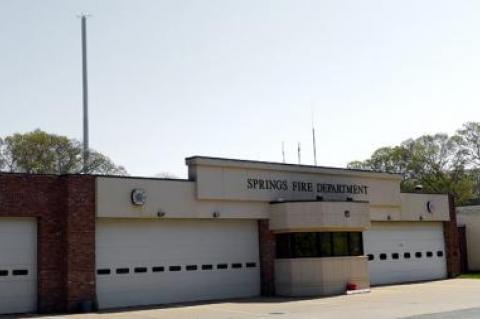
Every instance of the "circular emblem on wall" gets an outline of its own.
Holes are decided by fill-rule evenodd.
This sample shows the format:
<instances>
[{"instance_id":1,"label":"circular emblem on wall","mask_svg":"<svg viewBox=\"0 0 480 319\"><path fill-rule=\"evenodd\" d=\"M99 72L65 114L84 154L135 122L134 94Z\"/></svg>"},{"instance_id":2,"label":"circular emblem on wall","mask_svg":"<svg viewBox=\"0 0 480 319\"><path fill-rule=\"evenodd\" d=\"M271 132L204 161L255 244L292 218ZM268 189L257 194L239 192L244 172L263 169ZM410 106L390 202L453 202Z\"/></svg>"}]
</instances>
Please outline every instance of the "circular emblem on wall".
<instances>
[{"instance_id":1,"label":"circular emblem on wall","mask_svg":"<svg viewBox=\"0 0 480 319\"><path fill-rule=\"evenodd\" d=\"M431 214L433 214L435 211L435 206L433 202L431 201L427 201L426 205L427 211Z\"/></svg>"},{"instance_id":2,"label":"circular emblem on wall","mask_svg":"<svg viewBox=\"0 0 480 319\"><path fill-rule=\"evenodd\" d=\"M137 206L141 206L145 204L146 200L146 193L144 189L134 189L131 194L131 198L132 204L136 205Z\"/></svg>"}]
</instances>

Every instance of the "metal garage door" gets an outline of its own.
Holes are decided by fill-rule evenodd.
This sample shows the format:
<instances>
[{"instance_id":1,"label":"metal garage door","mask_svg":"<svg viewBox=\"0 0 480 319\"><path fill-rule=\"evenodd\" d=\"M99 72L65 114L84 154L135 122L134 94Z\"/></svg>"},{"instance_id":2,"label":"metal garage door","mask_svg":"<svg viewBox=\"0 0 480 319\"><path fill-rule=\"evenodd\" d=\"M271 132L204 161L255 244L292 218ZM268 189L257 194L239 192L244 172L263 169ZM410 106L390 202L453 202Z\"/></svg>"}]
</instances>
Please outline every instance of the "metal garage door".
<instances>
[{"instance_id":1,"label":"metal garage door","mask_svg":"<svg viewBox=\"0 0 480 319\"><path fill-rule=\"evenodd\" d=\"M374 222L371 229L364 233L364 249L369 258L369 269L370 281L372 285L431 280L445 278L447 274L446 267L446 261L444 247L443 226L441 222L413 222L409 223L399 222Z\"/></svg>"},{"instance_id":2,"label":"metal garage door","mask_svg":"<svg viewBox=\"0 0 480 319\"><path fill-rule=\"evenodd\" d=\"M257 222L249 220L130 220L98 219L96 241L97 297L100 308L125 307L129 306L239 297L254 296L259 294L259 259Z\"/></svg>"},{"instance_id":3,"label":"metal garage door","mask_svg":"<svg viewBox=\"0 0 480 319\"><path fill-rule=\"evenodd\" d=\"M0 218L0 314L15 313L24 313L36 311L36 298L37 294L36 281L36 246L37 240L36 223L35 219L25 218Z\"/></svg>"}]
</instances>

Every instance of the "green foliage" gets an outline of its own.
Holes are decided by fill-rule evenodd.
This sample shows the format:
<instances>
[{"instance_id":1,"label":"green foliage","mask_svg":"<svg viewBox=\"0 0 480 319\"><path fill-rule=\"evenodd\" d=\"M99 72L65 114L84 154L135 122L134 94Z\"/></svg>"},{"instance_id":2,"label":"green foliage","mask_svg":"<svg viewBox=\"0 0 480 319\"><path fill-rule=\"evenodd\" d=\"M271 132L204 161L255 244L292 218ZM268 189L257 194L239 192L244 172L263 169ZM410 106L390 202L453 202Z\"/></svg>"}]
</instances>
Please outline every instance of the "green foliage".
<instances>
[{"instance_id":1,"label":"green foliage","mask_svg":"<svg viewBox=\"0 0 480 319\"><path fill-rule=\"evenodd\" d=\"M380 148L375 151L370 158L364 161L355 161L348 164L348 168L360 168L400 174L403 178L401 186L403 191L408 192L413 191L416 185L422 185L425 192L444 193L452 193L456 198L458 204L462 204L480 195L480 123L466 122L452 137L446 134L424 135L417 138L407 140L397 146Z\"/></svg>"},{"instance_id":2,"label":"green foliage","mask_svg":"<svg viewBox=\"0 0 480 319\"><path fill-rule=\"evenodd\" d=\"M24 134L17 133L0 140L0 170L12 172L19 172L43 174L57 174L80 173L82 169L83 162L82 157L82 144L75 140L62 136L47 133L38 129ZM89 161L86 173L95 174L124 175L128 174L122 166L116 166L108 157L90 149Z\"/></svg>"}]
</instances>

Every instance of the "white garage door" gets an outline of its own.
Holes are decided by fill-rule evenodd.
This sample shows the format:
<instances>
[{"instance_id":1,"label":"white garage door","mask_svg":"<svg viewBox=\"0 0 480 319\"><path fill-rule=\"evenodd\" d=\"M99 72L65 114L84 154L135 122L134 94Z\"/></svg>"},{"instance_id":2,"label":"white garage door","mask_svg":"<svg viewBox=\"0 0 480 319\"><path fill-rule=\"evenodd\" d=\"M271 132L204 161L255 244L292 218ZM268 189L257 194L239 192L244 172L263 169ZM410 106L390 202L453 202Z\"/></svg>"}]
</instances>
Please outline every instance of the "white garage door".
<instances>
[{"instance_id":1,"label":"white garage door","mask_svg":"<svg viewBox=\"0 0 480 319\"><path fill-rule=\"evenodd\" d=\"M239 297L256 296L260 293L259 270L258 234L256 220L128 220L98 219L96 241L97 297L100 308L125 307L129 306Z\"/></svg>"},{"instance_id":2,"label":"white garage door","mask_svg":"<svg viewBox=\"0 0 480 319\"><path fill-rule=\"evenodd\" d=\"M410 223L392 222L374 222L371 229L364 233L364 250L369 259L369 269L370 281L372 285L431 280L445 278L447 274L443 230L443 226L441 222L414 222Z\"/></svg>"},{"instance_id":3,"label":"white garage door","mask_svg":"<svg viewBox=\"0 0 480 319\"><path fill-rule=\"evenodd\" d=\"M35 219L25 218L0 218L0 314L35 312L36 308L36 297L37 293L36 284L36 223Z\"/></svg>"}]
</instances>

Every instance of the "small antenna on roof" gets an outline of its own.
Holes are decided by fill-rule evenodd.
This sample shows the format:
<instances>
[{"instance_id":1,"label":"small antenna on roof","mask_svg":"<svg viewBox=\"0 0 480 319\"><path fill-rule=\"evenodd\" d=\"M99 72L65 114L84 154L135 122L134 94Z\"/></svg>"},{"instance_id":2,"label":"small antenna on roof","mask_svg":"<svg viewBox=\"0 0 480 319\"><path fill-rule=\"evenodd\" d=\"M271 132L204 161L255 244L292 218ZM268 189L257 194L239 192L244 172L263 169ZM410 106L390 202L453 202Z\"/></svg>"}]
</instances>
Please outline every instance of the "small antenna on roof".
<instances>
[{"instance_id":1,"label":"small antenna on roof","mask_svg":"<svg viewBox=\"0 0 480 319\"><path fill-rule=\"evenodd\" d=\"M301 145L299 141L298 144L298 164L301 164Z\"/></svg>"},{"instance_id":2,"label":"small antenna on roof","mask_svg":"<svg viewBox=\"0 0 480 319\"><path fill-rule=\"evenodd\" d=\"M314 165L317 166L317 160L316 143L315 129L314 124L314 111L313 106L312 104L311 114L312 120L311 118L312 129L313 147Z\"/></svg>"},{"instance_id":3,"label":"small antenna on roof","mask_svg":"<svg viewBox=\"0 0 480 319\"><path fill-rule=\"evenodd\" d=\"M283 140L282 143L282 157L283 163L287 162L285 160L285 144Z\"/></svg>"}]
</instances>

